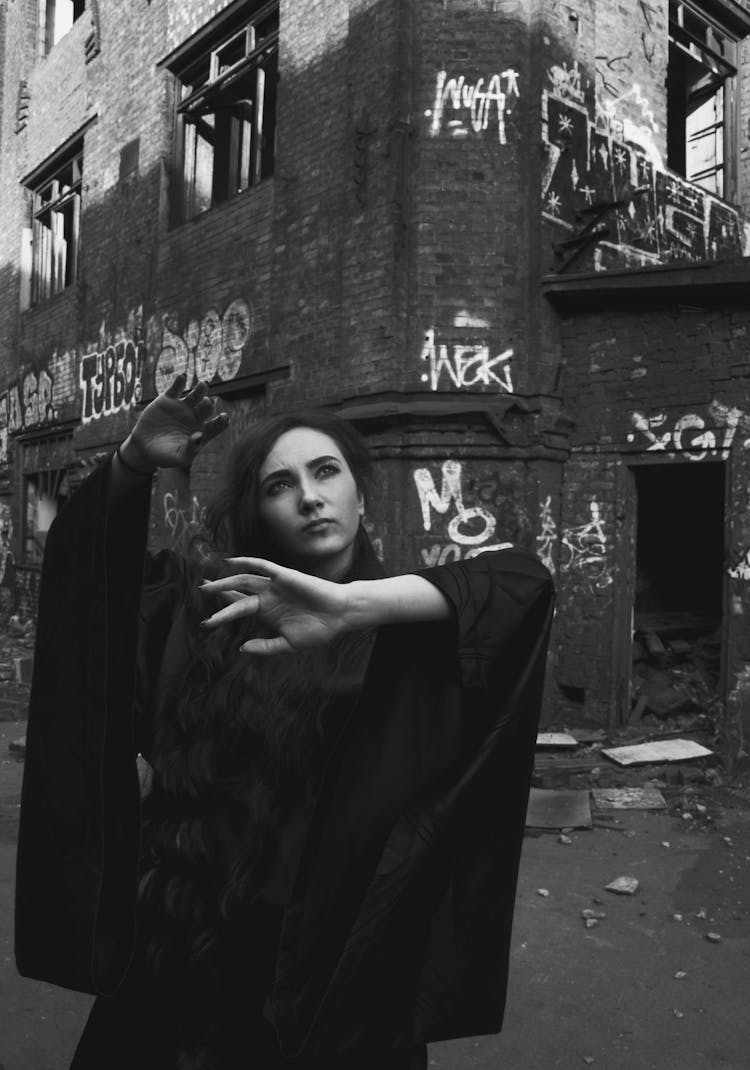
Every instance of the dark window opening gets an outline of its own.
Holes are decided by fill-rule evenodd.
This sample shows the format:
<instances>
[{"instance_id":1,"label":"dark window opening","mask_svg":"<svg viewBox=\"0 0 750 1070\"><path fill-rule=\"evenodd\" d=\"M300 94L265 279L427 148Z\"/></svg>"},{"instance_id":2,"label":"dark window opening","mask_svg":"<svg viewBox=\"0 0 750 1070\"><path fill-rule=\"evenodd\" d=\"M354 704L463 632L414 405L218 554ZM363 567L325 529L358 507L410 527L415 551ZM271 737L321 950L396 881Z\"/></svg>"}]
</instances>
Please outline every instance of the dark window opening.
<instances>
[{"instance_id":1,"label":"dark window opening","mask_svg":"<svg viewBox=\"0 0 750 1070\"><path fill-rule=\"evenodd\" d=\"M645 710L660 718L678 716L695 717L708 708L719 679L724 578L725 464L681 461L671 465L634 467L637 498L636 577L635 587L632 698L640 716Z\"/></svg>"},{"instance_id":2,"label":"dark window opening","mask_svg":"<svg viewBox=\"0 0 750 1070\"><path fill-rule=\"evenodd\" d=\"M667 162L669 168L709 191L723 197L730 196L734 174L734 149L733 124L735 85L737 70L737 39L701 10L701 5L669 0L669 53L667 83Z\"/></svg>"},{"instance_id":3,"label":"dark window opening","mask_svg":"<svg viewBox=\"0 0 750 1070\"><path fill-rule=\"evenodd\" d=\"M82 146L78 143L62 164L32 187L32 234L31 301L33 305L58 293L76 281L80 227L83 156Z\"/></svg>"},{"instance_id":4,"label":"dark window opening","mask_svg":"<svg viewBox=\"0 0 750 1070\"><path fill-rule=\"evenodd\" d=\"M85 0L45 0L44 14L45 18L44 29L44 50L47 54L61 38L67 34L77 19L81 17L85 9Z\"/></svg>"},{"instance_id":5,"label":"dark window opening","mask_svg":"<svg viewBox=\"0 0 750 1070\"><path fill-rule=\"evenodd\" d=\"M273 174L275 155L276 116L276 89L278 74L278 3L267 4L252 17L174 68L180 83L180 102L178 106L181 193L176 213L178 221L189 219L231 198Z\"/></svg>"}]
</instances>

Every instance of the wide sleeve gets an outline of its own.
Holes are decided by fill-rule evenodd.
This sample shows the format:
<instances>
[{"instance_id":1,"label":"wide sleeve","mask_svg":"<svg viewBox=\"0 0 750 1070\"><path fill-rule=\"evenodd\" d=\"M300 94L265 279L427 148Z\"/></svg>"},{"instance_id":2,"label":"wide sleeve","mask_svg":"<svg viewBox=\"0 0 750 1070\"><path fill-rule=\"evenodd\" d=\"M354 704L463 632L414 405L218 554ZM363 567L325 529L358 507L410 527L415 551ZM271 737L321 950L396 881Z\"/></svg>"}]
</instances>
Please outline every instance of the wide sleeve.
<instances>
[{"instance_id":1,"label":"wide sleeve","mask_svg":"<svg viewBox=\"0 0 750 1070\"><path fill-rule=\"evenodd\" d=\"M519 686L518 671L523 663L538 665L537 652L546 650L554 603L554 585L549 572L534 555L521 551L506 549L487 552L469 559L423 570L418 573L440 590L451 607L456 630L455 642L462 684L472 704L479 703L479 710L484 710L488 703L496 713L506 699L509 685Z\"/></svg>"},{"instance_id":2,"label":"wide sleeve","mask_svg":"<svg viewBox=\"0 0 750 1070\"><path fill-rule=\"evenodd\" d=\"M140 798L135 756L138 748L134 712L135 672L151 485L147 480L108 506L109 461L94 472L64 506L49 531L42 570L19 831L16 890L16 960L20 974L90 993L112 993L123 978L132 954L136 878L139 847ZM158 573L171 565L150 562L151 579L164 604L170 581L161 582Z\"/></svg>"},{"instance_id":3,"label":"wide sleeve","mask_svg":"<svg viewBox=\"0 0 750 1070\"><path fill-rule=\"evenodd\" d=\"M332 1056L496 1031L502 1022L513 906L541 700L554 591L548 571L532 556L514 551L496 551L419 573L441 590L452 609L451 620L384 626L379 631L360 699L342 732L324 778L284 925L270 1010L285 1055Z\"/></svg>"}]
</instances>

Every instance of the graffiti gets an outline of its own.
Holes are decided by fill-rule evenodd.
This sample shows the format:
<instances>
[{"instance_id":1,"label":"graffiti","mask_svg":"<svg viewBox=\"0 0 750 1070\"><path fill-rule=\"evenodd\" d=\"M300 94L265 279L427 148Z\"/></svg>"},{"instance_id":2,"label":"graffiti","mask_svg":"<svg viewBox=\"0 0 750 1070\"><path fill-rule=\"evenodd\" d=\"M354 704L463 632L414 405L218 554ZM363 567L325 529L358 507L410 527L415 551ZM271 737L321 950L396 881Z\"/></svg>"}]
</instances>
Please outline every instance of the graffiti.
<instances>
[{"instance_id":1,"label":"graffiti","mask_svg":"<svg viewBox=\"0 0 750 1070\"><path fill-rule=\"evenodd\" d=\"M537 545L537 554L541 561L553 576L555 573L555 567L553 557L553 553L557 538L557 527L551 511L551 496L548 495L540 509L540 532L536 539Z\"/></svg>"},{"instance_id":2,"label":"graffiti","mask_svg":"<svg viewBox=\"0 0 750 1070\"><path fill-rule=\"evenodd\" d=\"M10 508L6 503L0 503L0 586L5 584L7 566L13 564L13 556L11 550L11 544L13 533L13 526Z\"/></svg>"},{"instance_id":3,"label":"graffiti","mask_svg":"<svg viewBox=\"0 0 750 1070\"><path fill-rule=\"evenodd\" d=\"M732 567L728 569L728 575L732 578L747 582L750 578L750 546L744 552L738 562Z\"/></svg>"},{"instance_id":4,"label":"graffiti","mask_svg":"<svg viewBox=\"0 0 750 1070\"><path fill-rule=\"evenodd\" d=\"M82 356L79 371L79 381L82 392L81 420L84 424L129 408L140 401L142 394L142 374L145 361L145 346L143 342L130 339L122 339L100 351L91 352Z\"/></svg>"},{"instance_id":5,"label":"graffiti","mask_svg":"<svg viewBox=\"0 0 750 1070\"><path fill-rule=\"evenodd\" d=\"M612 100L597 95L597 127L610 135L615 140L640 147L657 171L665 171L663 158L655 140L659 128L648 100L642 93L639 85L635 83L624 92L619 94L604 79L604 86L612 95ZM638 117L635 121L629 116L621 114L621 105L625 102L635 104Z\"/></svg>"},{"instance_id":6,"label":"graffiti","mask_svg":"<svg viewBox=\"0 0 750 1070\"><path fill-rule=\"evenodd\" d=\"M602 591L614 581L608 572L606 559L607 541L599 504L593 497L589 504L591 519L585 524L570 528L563 532L561 543L560 567L562 572L576 572L586 579L589 586Z\"/></svg>"},{"instance_id":7,"label":"graffiti","mask_svg":"<svg viewBox=\"0 0 750 1070\"><path fill-rule=\"evenodd\" d=\"M624 202L605 216L611 236L599 244L597 267L622 266L622 259L642 265L680 260L706 260L742 255L744 233L738 210L678 175L663 169L653 139L653 115L637 85L617 99L602 106L600 117L604 130L583 104L566 93L544 91L542 101L542 135L546 153L542 186L542 214L547 221L573 231L580 229L580 213L588 207ZM613 110L626 99L639 109L638 122L613 119Z\"/></svg>"},{"instance_id":8,"label":"graffiti","mask_svg":"<svg viewBox=\"0 0 750 1070\"><path fill-rule=\"evenodd\" d=\"M53 378L46 369L28 371L0 397L0 463L7 463L8 449L8 435L14 433L58 420L59 412L55 404Z\"/></svg>"},{"instance_id":9,"label":"graffiti","mask_svg":"<svg viewBox=\"0 0 750 1070\"><path fill-rule=\"evenodd\" d=\"M165 527L169 533L173 547L185 548L192 538L201 531L206 510L200 506L198 499L194 496L188 508L180 507L179 496L176 492L166 492L163 499L163 514Z\"/></svg>"},{"instance_id":10,"label":"graffiti","mask_svg":"<svg viewBox=\"0 0 750 1070\"><path fill-rule=\"evenodd\" d=\"M664 430L668 416L663 412L651 417L639 412L631 413L631 424L635 430L627 434L628 443L635 442L637 431L647 441L646 452L663 452L672 457L679 456L691 461L701 461L708 457L727 460L738 428L750 434L750 417L737 408L726 406L715 400L708 407L709 416L713 420L714 428L708 427L703 417L695 413L685 414L676 420L673 427ZM750 447L750 438L743 441L743 448Z\"/></svg>"},{"instance_id":11,"label":"graffiti","mask_svg":"<svg viewBox=\"0 0 750 1070\"><path fill-rule=\"evenodd\" d=\"M13 612L16 607L17 597L17 579L14 558L11 548L13 533L13 525L10 507L5 503L0 503L0 613L6 615Z\"/></svg>"},{"instance_id":12,"label":"graffiti","mask_svg":"<svg viewBox=\"0 0 750 1070\"><path fill-rule=\"evenodd\" d=\"M426 111L425 116L432 119L430 130L431 136L438 136L445 125L453 138L466 138L470 131L479 134L487 130L493 117L497 124L498 139L500 144L506 145L506 114L511 114L511 109L505 107L509 97L519 97L518 72L510 67L499 74L494 74L487 81L481 77L473 84L463 76L448 78L446 70L438 71L433 109ZM445 120L446 108L453 117Z\"/></svg>"},{"instance_id":13,"label":"graffiti","mask_svg":"<svg viewBox=\"0 0 750 1070\"><path fill-rule=\"evenodd\" d=\"M52 377L44 370L40 370L37 376L32 370L24 376L21 384L24 426L28 427L47 422L52 422L56 420L58 415L53 403L53 397L54 385Z\"/></svg>"},{"instance_id":14,"label":"graffiti","mask_svg":"<svg viewBox=\"0 0 750 1070\"><path fill-rule=\"evenodd\" d=\"M224 382L235 377L239 371L243 350L249 338L252 321L251 309L242 298L231 301L223 314L211 308L200 320L190 319L182 335L178 331L173 317L166 313L162 318L162 333L154 373L156 390L161 393L173 380L176 374L184 373L187 377L189 386L197 380L209 382L217 378Z\"/></svg>"},{"instance_id":15,"label":"graffiti","mask_svg":"<svg viewBox=\"0 0 750 1070\"><path fill-rule=\"evenodd\" d=\"M437 391L444 373L447 378L456 388L481 386L495 386L508 393L513 393L513 386L509 364L514 351L510 348L494 357L490 357L490 348L486 345L444 344L436 345L434 328L425 331L425 339L420 358L429 362L429 372L421 376L421 382L429 382L432 390Z\"/></svg>"},{"instance_id":16,"label":"graffiti","mask_svg":"<svg viewBox=\"0 0 750 1070\"><path fill-rule=\"evenodd\" d=\"M0 395L0 466L7 466L9 462L9 455L8 451L9 441L9 433L8 394Z\"/></svg>"},{"instance_id":17,"label":"graffiti","mask_svg":"<svg viewBox=\"0 0 750 1070\"><path fill-rule=\"evenodd\" d=\"M554 65L547 72L548 78L552 84L552 89L556 96L562 99L571 99L583 104L584 94L581 84L581 76L577 60L569 70L567 64L563 62L562 66Z\"/></svg>"},{"instance_id":18,"label":"graffiti","mask_svg":"<svg viewBox=\"0 0 750 1070\"><path fill-rule=\"evenodd\" d=\"M438 544L421 551L425 565L443 564L447 561L474 557L483 552L510 547L510 543L491 543L496 527L496 519L491 513L480 506L467 508L463 501L462 465L454 460L446 460L441 467L442 481L439 495L432 476L427 468L416 469L413 475L421 507L423 528L426 533L432 531L432 511L444 516L454 507L456 512L447 526L448 545Z\"/></svg>"}]
</instances>

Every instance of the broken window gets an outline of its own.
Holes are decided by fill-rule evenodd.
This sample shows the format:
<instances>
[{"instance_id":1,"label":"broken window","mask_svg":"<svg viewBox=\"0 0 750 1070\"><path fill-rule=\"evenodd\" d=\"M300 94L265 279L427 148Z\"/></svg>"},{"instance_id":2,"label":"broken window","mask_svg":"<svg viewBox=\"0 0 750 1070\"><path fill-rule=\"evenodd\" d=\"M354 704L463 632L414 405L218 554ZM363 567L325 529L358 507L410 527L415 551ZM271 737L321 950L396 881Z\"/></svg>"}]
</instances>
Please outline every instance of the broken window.
<instances>
[{"instance_id":1,"label":"broken window","mask_svg":"<svg viewBox=\"0 0 750 1070\"><path fill-rule=\"evenodd\" d=\"M706 12L699 2L669 0L669 53L667 83L667 159L668 167L709 191L725 198L733 197L736 143L734 134L737 63L737 36Z\"/></svg>"},{"instance_id":2,"label":"broken window","mask_svg":"<svg viewBox=\"0 0 750 1070\"><path fill-rule=\"evenodd\" d=\"M178 130L180 197L176 209L177 221L189 219L231 198L273 174L275 153L276 89L278 66L278 0L256 10L255 14L228 30L226 25L183 56L179 55L168 64L179 79Z\"/></svg>"},{"instance_id":3,"label":"broken window","mask_svg":"<svg viewBox=\"0 0 750 1070\"><path fill-rule=\"evenodd\" d=\"M49 529L59 510L69 495L68 477L66 469L53 469L26 474L24 480L25 490L24 537L23 543L24 563L29 564L41 564Z\"/></svg>"},{"instance_id":4,"label":"broken window","mask_svg":"<svg viewBox=\"0 0 750 1070\"><path fill-rule=\"evenodd\" d=\"M62 291L76 281L80 228L83 145L79 141L61 156L56 153L55 162L26 186L31 191L32 199L31 303L36 304Z\"/></svg>"},{"instance_id":5,"label":"broken window","mask_svg":"<svg viewBox=\"0 0 750 1070\"><path fill-rule=\"evenodd\" d=\"M85 0L46 0L43 7L44 17L43 37L45 54L49 52L60 39L71 29L73 24L83 13L85 9Z\"/></svg>"}]
</instances>

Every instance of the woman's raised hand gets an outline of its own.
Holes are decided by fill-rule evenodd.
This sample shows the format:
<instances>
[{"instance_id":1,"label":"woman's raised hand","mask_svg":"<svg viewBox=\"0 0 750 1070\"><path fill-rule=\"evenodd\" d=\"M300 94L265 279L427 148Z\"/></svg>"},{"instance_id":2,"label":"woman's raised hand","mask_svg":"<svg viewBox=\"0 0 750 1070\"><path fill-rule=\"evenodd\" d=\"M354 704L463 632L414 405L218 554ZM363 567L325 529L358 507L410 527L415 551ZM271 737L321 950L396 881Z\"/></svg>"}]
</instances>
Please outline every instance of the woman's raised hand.
<instances>
[{"instance_id":1,"label":"woman's raised hand","mask_svg":"<svg viewBox=\"0 0 750 1070\"><path fill-rule=\"evenodd\" d=\"M186 382L185 374L178 374L168 388L145 407L131 433L121 447L125 463L144 471L162 467L188 467L202 446L226 429L230 420L226 413L215 414L216 400L209 395L207 384L200 382L182 397Z\"/></svg>"},{"instance_id":2,"label":"woman's raised hand","mask_svg":"<svg viewBox=\"0 0 750 1070\"><path fill-rule=\"evenodd\" d=\"M256 618L263 629L271 632L271 637L252 639L242 645L239 650L248 653L266 655L290 652L326 644L347 628L345 618L348 602L345 585L318 578L262 559L238 557L228 559L229 564L243 570L238 574L202 584L200 590L207 594L217 594L230 603L203 621L204 627L210 628L250 617Z\"/></svg>"}]
</instances>

